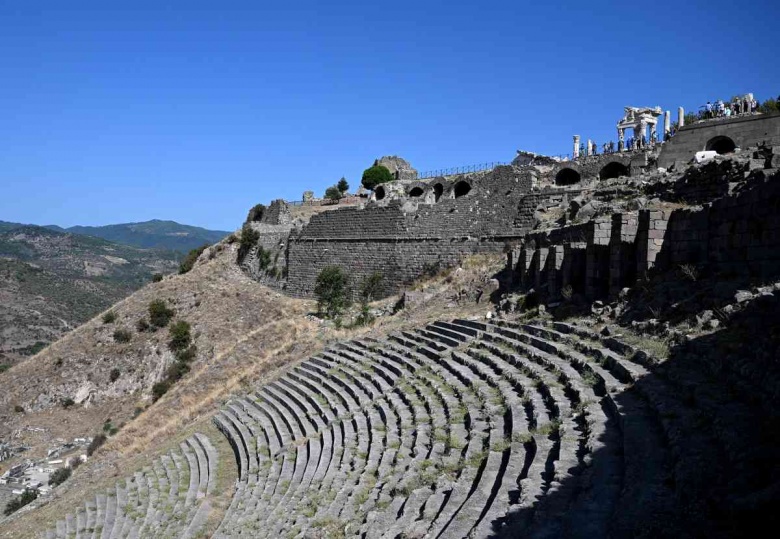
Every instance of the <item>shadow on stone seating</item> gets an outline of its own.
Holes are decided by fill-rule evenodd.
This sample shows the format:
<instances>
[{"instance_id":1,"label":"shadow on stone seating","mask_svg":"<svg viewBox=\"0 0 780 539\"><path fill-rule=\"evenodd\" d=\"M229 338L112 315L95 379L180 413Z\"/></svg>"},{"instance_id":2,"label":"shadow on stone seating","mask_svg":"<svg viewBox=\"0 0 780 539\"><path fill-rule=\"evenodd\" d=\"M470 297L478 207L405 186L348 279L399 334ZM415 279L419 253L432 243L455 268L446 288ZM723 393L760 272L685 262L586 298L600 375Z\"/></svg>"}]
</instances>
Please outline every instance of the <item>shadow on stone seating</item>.
<instances>
[{"instance_id":1,"label":"shadow on stone seating","mask_svg":"<svg viewBox=\"0 0 780 539\"><path fill-rule=\"evenodd\" d=\"M647 373L613 397L617 408L606 405L610 395L601 395L603 406L624 411L621 419L613 412L612 419L620 422L622 447L607 444L592 454L591 470L609 453L621 454L620 494L616 502L598 499L574 512L565 512L556 522L538 512L568 502L554 497L571 496L570 486L578 497L589 494L578 481L588 469L581 465L555 492L507 521L494 521L492 537L622 537L729 538L763 536L780 523L780 465L780 351L780 297L770 294L754 299L728 321L727 326L674 347L668 360L655 364L646 364ZM607 533L595 535L586 519L592 514L603 515ZM650 428L631 430L638 421Z\"/></svg>"}]
</instances>

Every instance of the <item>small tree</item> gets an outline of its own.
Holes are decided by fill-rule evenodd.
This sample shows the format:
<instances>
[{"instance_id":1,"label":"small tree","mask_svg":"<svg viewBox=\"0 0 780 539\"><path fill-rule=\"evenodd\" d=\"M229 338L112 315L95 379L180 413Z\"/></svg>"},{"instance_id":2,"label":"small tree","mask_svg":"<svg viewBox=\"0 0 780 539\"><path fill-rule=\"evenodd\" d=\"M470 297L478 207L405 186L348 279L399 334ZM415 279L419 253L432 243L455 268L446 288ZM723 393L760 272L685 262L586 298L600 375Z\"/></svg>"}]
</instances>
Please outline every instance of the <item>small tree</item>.
<instances>
[{"instance_id":1,"label":"small tree","mask_svg":"<svg viewBox=\"0 0 780 539\"><path fill-rule=\"evenodd\" d=\"M204 250L210 246L206 244L197 248L190 250L180 264L179 270L179 274L184 274L188 272L193 268L195 263Z\"/></svg>"},{"instance_id":2,"label":"small tree","mask_svg":"<svg viewBox=\"0 0 780 539\"><path fill-rule=\"evenodd\" d=\"M110 324L114 322L117 318L116 312L110 311L103 315L102 320L104 324Z\"/></svg>"},{"instance_id":3,"label":"small tree","mask_svg":"<svg viewBox=\"0 0 780 539\"><path fill-rule=\"evenodd\" d=\"M337 186L331 186L326 189L325 194L325 198L330 200L337 201L342 197L342 193Z\"/></svg>"},{"instance_id":4,"label":"small tree","mask_svg":"<svg viewBox=\"0 0 780 539\"><path fill-rule=\"evenodd\" d=\"M382 272L374 272L364 280L361 286L361 299L368 303L375 300L381 292L381 285L384 278Z\"/></svg>"},{"instance_id":5,"label":"small tree","mask_svg":"<svg viewBox=\"0 0 780 539\"><path fill-rule=\"evenodd\" d=\"M349 189L349 184L343 176L339 181L336 186L339 191L342 195L348 191Z\"/></svg>"},{"instance_id":6,"label":"small tree","mask_svg":"<svg viewBox=\"0 0 780 539\"><path fill-rule=\"evenodd\" d=\"M156 273L152 275L152 282L156 282L154 283L161 282L163 279L163 274L159 273Z\"/></svg>"},{"instance_id":7,"label":"small tree","mask_svg":"<svg viewBox=\"0 0 780 539\"><path fill-rule=\"evenodd\" d=\"M390 171L385 167L381 165L375 165L363 171L362 180L362 184L366 189L373 190L377 185L389 182L395 179Z\"/></svg>"},{"instance_id":8,"label":"small tree","mask_svg":"<svg viewBox=\"0 0 780 539\"><path fill-rule=\"evenodd\" d=\"M35 500L38 496L36 490L26 490L17 498L15 498L8 502L4 511L5 516L11 515L11 514Z\"/></svg>"},{"instance_id":9,"label":"small tree","mask_svg":"<svg viewBox=\"0 0 780 539\"><path fill-rule=\"evenodd\" d=\"M323 269L317 277L314 292L318 301L318 309L320 313L328 318L334 318L340 315L349 304L348 277L338 266L328 266Z\"/></svg>"},{"instance_id":10,"label":"small tree","mask_svg":"<svg viewBox=\"0 0 780 539\"><path fill-rule=\"evenodd\" d=\"M55 470L51 475L49 481L49 485L54 486L60 485L62 483L70 477L72 472L70 467L66 467Z\"/></svg>"},{"instance_id":11,"label":"small tree","mask_svg":"<svg viewBox=\"0 0 780 539\"><path fill-rule=\"evenodd\" d=\"M121 371L117 368L113 368L110 373L110 377L109 377L111 382L115 382L120 376L121 375Z\"/></svg>"},{"instance_id":12,"label":"small tree","mask_svg":"<svg viewBox=\"0 0 780 539\"><path fill-rule=\"evenodd\" d=\"M190 345L191 339L191 327L189 323L183 320L181 320L171 325L170 330L169 330L171 339L169 343L169 347L173 352L186 349Z\"/></svg>"},{"instance_id":13,"label":"small tree","mask_svg":"<svg viewBox=\"0 0 780 539\"><path fill-rule=\"evenodd\" d=\"M266 206L262 204L257 204L251 208L249 212L247 217L246 222L252 222L261 221L264 214L266 210Z\"/></svg>"},{"instance_id":14,"label":"small tree","mask_svg":"<svg viewBox=\"0 0 780 539\"><path fill-rule=\"evenodd\" d=\"M780 112L780 96L777 100L771 98L765 101L760 105L758 110L763 113L768 114Z\"/></svg>"},{"instance_id":15,"label":"small tree","mask_svg":"<svg viewBox=\"0 0 780 539\"><path fill-rule=\"evenodd\" d=\"M260 240L260 234L256 231L247 223L245 223L242 228L239 246L238 257L239 264L241 262L251 249Z\"/></svg>"},{"instance_id":16,"label":"small tree","mask_svg":"<svg viewBox=\"0 0 780 539\"><path fill-rule=\"evenodd\" d=\"M151 302L148 309L149 313L149 319L152 326L159 328L167 326L175 313L173 309L168 308L164 300L157 299Z\"/></svg>"},{"instance_id":17,"label":"small tree","mask_svg":"<svg viewBox=\"0 0 780 539\"><path fill-rule=\"evenodd\" d=\"M357 325L367 325L372 323L374 318L369 309L369 303L378 297L381 292L381 284L384 276L379 272L374 272L365 279L361 285L360 294L360 301L361 311L356 321Z\"/></svg>"}]
</instances>

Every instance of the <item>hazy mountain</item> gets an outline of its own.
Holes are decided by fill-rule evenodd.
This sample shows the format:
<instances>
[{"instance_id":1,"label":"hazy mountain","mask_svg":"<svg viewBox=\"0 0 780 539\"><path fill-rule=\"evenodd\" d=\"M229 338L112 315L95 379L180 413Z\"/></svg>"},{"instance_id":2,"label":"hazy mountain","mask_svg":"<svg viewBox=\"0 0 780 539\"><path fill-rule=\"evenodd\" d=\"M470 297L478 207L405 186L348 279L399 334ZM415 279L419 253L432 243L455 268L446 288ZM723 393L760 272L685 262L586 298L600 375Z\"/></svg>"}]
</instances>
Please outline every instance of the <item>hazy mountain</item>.
<instances>
[{"instance_id":1,"label":"hazy mountain","mask_svg":"<svg viewBox=\"0 0 780 539\"><path fill-rule=\"evenodd\" d=\"M48 225L49 229L102 238L113 242L145 248L167 249L185 252L205 244L213 244L226 236L231 232L210 230L193 226L180 224L173 221L152 220L147 222L118 224L102 226L75 226L64 229L55 225Z\"/></svg>"},{"instance_id":2,"label":"hazy mountain","mask_svg":"<svg viewBox=\"0 0 780 539\"><path fill-rule=\"evenodd\" d=\"M118 244L94 237L62 232L43 227L0 222L0 364L12 362L22 356L31 354L133 292L151 280L153 273L170 273L176 270L182 254L171 250L153 250Z\"/></svg>"}]
</instances>

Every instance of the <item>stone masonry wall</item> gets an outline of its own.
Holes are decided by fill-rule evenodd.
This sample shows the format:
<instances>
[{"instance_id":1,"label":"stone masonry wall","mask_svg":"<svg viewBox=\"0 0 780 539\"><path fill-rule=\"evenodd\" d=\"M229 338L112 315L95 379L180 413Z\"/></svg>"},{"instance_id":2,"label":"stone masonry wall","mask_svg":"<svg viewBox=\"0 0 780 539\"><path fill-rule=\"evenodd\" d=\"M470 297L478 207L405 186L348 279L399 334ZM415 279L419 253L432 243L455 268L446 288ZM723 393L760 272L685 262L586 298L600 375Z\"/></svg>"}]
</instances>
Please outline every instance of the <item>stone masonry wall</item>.
<instances>
[{"instance_id":1,"label":"stone masonry wall","mask_svg":"<svg viewBox=\"0 0 780 539\"><path fill-rule=\"evenodd\" d=\"M325 265L341 266L350 276L354 288L375 271L384 275L383 294L387 295L426 273L456 264L467 255L489 252L499 252L503 249L505 240L520 237L528 231L534 222L533 213L538 203L538 195L531 195L536 203L528 204L522 203L531 187L530 176L517 174L513 167L500 167L477 180L467 179L471 188L468 194L455 198L442 198L437 202L428 204L411 200L398 200L385 205L372 204L363 209L347 209L315 215L300 232L291 235L287 251L287 291L294 296L311 296L316 278Z\"/></svg>"},{"instance_id":2,"label":"stone masonry wall","mask_svg":"<svg viewBox=\"0 0 780 539\"><path fill-rule=\"evenodd\" d=\"M739 148L745 148L758 145L765 142L769 145L780 145L780 115L758 115L739 118L707 121L685 126L670 140L665 143L658 159L658 166L668 168L674 164L683 165L691 161L697 151L705 150L708 141L718 136L725 136L731 138Z\"/></svg>"},{"instance_id":3,"label":"stone masonry wall","mask_svg":"<svg viewBox=\"0 0 780 539\"><path fill-rule=\"evenodd\" d=\"M740 191L699 208L653 209L622 213L576 225L526 235L522 243L509 253L507 264L514 274L514 280L526 289L532 288L552 300L557 299L562 287L569 286L590 300L616 296L621 289L654 271L669 271L688 264L698 272L703 271L730 276L744 276L756 281L775 279L780 275L780 173L775 172L769 177L760 172L749 179Z\"/></svg>"}]
</instances>

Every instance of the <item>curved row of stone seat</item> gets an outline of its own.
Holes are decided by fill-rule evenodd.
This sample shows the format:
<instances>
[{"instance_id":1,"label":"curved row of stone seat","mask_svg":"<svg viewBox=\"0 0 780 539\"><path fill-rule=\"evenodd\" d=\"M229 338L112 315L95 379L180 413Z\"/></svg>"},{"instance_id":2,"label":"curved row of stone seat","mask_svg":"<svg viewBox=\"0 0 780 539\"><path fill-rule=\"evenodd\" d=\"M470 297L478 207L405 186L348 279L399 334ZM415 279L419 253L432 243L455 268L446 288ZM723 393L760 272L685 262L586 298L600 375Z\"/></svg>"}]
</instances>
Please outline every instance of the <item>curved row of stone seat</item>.
<instances>
[{"instance_id":1,"label":"curved row of stone seat","mask_svg":"<svg viewBox=\"0 0 780 539\"><path fill-rule=\"evenodd\" d=\"M721 428L707 429L695 424L696 412L723 404L711 391L721 386L695 372L686 380L709 387L696 392L697 407L686 401L685 385L651 358L614 339L603 339L589 330L566 324L455 321L392 334L385 340L364 339L340 344L302 363L253 394L233 400L214 418L235 448L240 475L235 496L216 536L306 536L307 530L335 522L348 536L391 537L583 536L630 535L640 523L653 523L676 514L681 485L691 485L704 466L723 465L722 455L735 458L740 447L728 446Z\"/></svg>"},{"instance_id":2,"label":"curved row of stone seat","mask_svg":"<svg viewBox=\"0 0 780 539\"><path fill-rule=\"evenodd\" d=\"M153 461L151 465L120 482L107 492L96 494L94 501L90 500L74 514L67 514L63 520L57 522L55 528L44 533L48 539L69 538L112 539L150 537L171 537L192 538L199 534L211 510L208 496L213 491L219 454L205 435L197 433L174 449Z\"/></svg>"},{"instance_id":3,"label":"curved row of stone seat","mask_svg":"<svg viewBox=\"0 0 780 539\"><path fill-rule=\"evenodd\" d=\"M394 386L400 376L417 368L416 364L395 356L367 359L367 349L375 344L352 343L310 359L276 382L277 403L267 398L261 405L268 419L275 414L286 415L285 422L277 421L274 427L224 410L215 418L234 446L242 473L234 501L217 534L226 535L273 534L280 530L305 526L322 518L341 518L358 523L367 517L366 505L382 507L388 502L387 497L397 498L400 491L388 481L377 484L379 470L408 471L411 462L420 461L432 453L431 428L421 421L429 419L435 423L443 408L444 397L437 401L431 396L433 388L414 390L414 396ZM274 468L259 470L257 480L244 473L252 459L249 454L253 445L250 428L268 438L278 438L283 442L271 456L277 458L298 435L305 435L310 451L294 460L298 473L276 474ZM235 501L244 498L258 500L258 493L247 487L251 483L266 484L266 495L259 500L260 511L240 511L248 503ZM317 509L294 512L278 510L292 505ZM261 389L258 393L271 393L273 385ZM366 365L372 365L372 375L366 375ZM264 524L262 532L252 522ZM244 421L244 433L237 423ZM229 403L228 408L235 407L237 403Z\"/></svg>"},{"instance_id":4,"label":"curved row of stone seat","mask_svg":"<svg viewBox=\"0 0 780 539\"><path fill-rule=\"evenodd\" d=\"M726 526L728 507L734 500L716 499L720 492L736 494L750 484L751 460L756 453L762 451L762 433L752 423L758 411L749 400L735 393L728 378L704 369L694 358L686 357L660 363L650 360L644 353L613 338L605 338L586 328L563 323L556 323L551 326L526 326L527 330L559 344L560 348L592 357L632 389L616 395L617 404L625 407L640 398L651 412L655 425L654 443L650 443L637 432L637 441L624 452L633 462L633 481L627 482L627 496L623 495L613 527L618 532L632 531L637 521L658 522L660 518L684 528L695 523L707 536L716 533ZM624 412L623 416L633 421L642 415ZM702 508L703 500L708 500L709 508Z\"/></svg>"}]
</instances>

